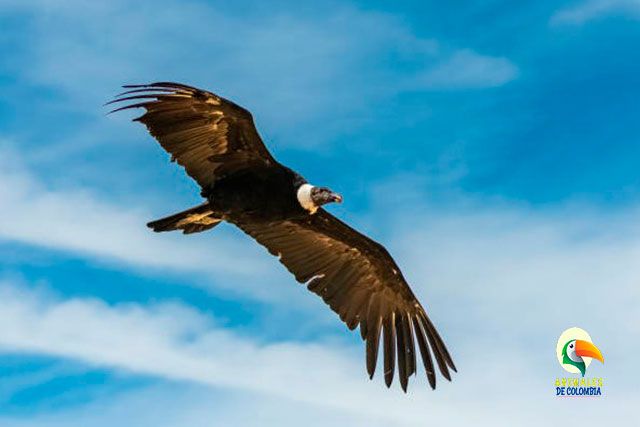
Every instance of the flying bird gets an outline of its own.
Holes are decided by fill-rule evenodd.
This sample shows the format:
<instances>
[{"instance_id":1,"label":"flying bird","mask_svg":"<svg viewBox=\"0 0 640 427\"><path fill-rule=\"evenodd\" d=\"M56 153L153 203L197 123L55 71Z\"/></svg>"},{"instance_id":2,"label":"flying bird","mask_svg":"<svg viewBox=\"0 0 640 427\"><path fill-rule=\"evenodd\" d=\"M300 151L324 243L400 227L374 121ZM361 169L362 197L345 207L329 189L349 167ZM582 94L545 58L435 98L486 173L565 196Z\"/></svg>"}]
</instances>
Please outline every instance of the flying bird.
<instances>
[{"instance_id":1,"label":"flying bird","mask_svg":"<svg viewBox=\"0 0 640 427\"><path fill-rule=\"evenodd\" d=\"M256 129L251 113L238 105L213 93L179 83L160 82L151 84L123 86L126 90L109 103L126 103L111 112L142 107L145 114L133 120L143 123L158 142L200 187L204 203L173 215L147 223L148 227L157 232L180 230L186 235L212 229L223 221L235 225L262 245L294 275L296 280L321 297L352 331L359 326L362 339L366 342L366 368L371 379L374 375L381 340L384 358L384 376L387 387L391 385L397 363L400 385L406 393L409 376L416 374L416 358L419 350L431 389L436 387L436 378L433 357L443 377L451 381L450 370L457 371L443 341L393 259L383 246L357 231L325 210L323 205L343 202L340 195L326 187L312 185L299 174L278 162L269 152Z\"/></svg>"}]
</instances>

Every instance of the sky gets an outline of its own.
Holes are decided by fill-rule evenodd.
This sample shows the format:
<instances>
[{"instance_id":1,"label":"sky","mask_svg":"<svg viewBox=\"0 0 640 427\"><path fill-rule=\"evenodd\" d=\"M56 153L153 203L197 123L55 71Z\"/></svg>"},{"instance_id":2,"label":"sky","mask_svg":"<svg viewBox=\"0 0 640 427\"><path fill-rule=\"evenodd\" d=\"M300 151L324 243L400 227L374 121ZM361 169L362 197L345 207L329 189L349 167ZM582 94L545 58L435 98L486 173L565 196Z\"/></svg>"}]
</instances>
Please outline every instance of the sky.
<instances>
[{"instance_id":1,"label":"sky","mask_svg":"<svg viewBox=\"0 0 640 427\"><path fill-rule=\"evenodd\" d=\"M84 2L77 0L0 0L0 425L10 427L99 426L314 426L337 425L366 426L556 426L576 418L585 426L635 417L640 393L636 365L640 319L640 120L640 0L391 2L213 1L185 0ZM410 380L408 394L366 375L363 345L320 300L300 286L264 249L228 224L198 235L153 234L144 223L200 203L198 188L138 124L129 122L135 113L108 115L104 106L123 85L159 81L179 81L211 90L251 110L266 144L275 157L313 182L341 192L346 202L328 210L388 247L443 337L459 370L450 383L439 377L436 391L430 391L423 370ZM559 333L574 325L586 329L605 357L605 364L593 363L586 374L605 379L604 397L565 400L555 396L554 379L567 375L554 357Z\"/></svg>"}]
</instances>

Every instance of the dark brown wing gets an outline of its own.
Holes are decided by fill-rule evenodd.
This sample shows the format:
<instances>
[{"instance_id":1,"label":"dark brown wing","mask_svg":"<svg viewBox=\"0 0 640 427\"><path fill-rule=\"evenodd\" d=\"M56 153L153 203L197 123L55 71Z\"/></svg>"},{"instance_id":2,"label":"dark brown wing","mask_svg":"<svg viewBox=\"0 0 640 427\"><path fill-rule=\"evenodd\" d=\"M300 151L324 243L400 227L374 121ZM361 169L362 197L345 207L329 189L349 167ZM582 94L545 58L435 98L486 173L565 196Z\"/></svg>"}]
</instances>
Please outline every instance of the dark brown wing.
<instances>
[{"instance_id":1,"label":"dark brown wing","mask_svg":"<svg viewBox=\"0 0 640 427\"><path fill-rule=\"evenodd\" d=\"M450 381L449 368L455 371L455 366L442 340L403 277L397 265L384 247L353 229L321 208L316 214L293 220L260 223L232 221L238 226L264 246L283 263L299 282L308 284L308 289L319 295L340 317L352 331L359 325L362 338L366 341L366 357L368 374L373 377L376 365L380 336L383 330L384 372L387 387L392 383L397 359L401 387L406 391L409 376L416 372L416 338L430 385L434 389L436 382L431 352L433 352L442 375Z\"/></svg>"},{"instance_id":2,"label":"dark brown wing","mask_svg":"<svg viewBox=\"0 0 640 427\"><path fill-rule=\"evenodd\" d=\"M246 110L230 101L209 92L177 83L159 82L147 85L135 85L123 86L131 90L125 91L108 104L129 101L134 102L116 109L111 112L140 107L145 109L147 113L134 120L144 123L151 134L172 157L172 161L176 161L185 168L187 174L197 181L202 188L208 188L216 176L261 162L269 164L277 164L263 143L255 127L251 114Z\"/></svg>"}]
</instances>

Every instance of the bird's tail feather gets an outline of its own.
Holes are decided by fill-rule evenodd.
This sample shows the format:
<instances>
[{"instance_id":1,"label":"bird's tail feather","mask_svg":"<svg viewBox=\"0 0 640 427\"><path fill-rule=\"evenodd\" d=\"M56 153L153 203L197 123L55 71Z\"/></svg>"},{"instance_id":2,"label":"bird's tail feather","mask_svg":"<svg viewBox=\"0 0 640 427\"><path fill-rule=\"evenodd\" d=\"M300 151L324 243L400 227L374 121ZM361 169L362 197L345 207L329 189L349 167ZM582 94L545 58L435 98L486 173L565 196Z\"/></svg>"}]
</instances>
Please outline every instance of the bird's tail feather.
<instances>
[{"instance_id":1,"label":"bird's tail feather","mask_svg":"<svg viewBox=\"0 0 640 427\"><path fill-rule=\"evenodd\" d=\"M214 212L211 208L208 202L206 203L172 215L167 217L156 220L148 223L147 226L157 232L161 232L178 230L182 230L184 234L188 234L200 232L211 229L220 223L222 219L216 216Z\"/></svg>"}]
</instances>

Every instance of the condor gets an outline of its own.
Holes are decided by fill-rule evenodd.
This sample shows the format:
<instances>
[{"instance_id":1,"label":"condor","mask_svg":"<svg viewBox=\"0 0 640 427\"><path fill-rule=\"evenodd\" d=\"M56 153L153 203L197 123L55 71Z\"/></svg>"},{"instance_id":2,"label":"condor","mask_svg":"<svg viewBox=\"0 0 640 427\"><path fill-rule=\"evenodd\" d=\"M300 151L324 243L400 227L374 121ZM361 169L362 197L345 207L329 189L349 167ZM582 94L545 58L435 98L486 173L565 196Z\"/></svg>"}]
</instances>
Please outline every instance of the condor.
<instances>
[{"instance_id":1,"label":"condor","mask_svg":"<svg viewBox=\"0 0 640 427\"><path fill-rule=\"evenodd\" d=\"M457 370L440 336L407 283L397 265L384 247L355 230L326 211L322 206L334 202L342 202L341 196L327 188L310 184L302 176L275 160L264 145L247 110L213 93L178 83L160 82L146 85L130 85L110 103L127 103L111 112L142 107L146 112L134 121L142 122L157 141L201 188L205 203L148 224L155 232L179 230L186 234L210 230L224 220L238 227L266 248L295 276L296 280L321 297L351 330L359 326L362 339L366 341L366 365L369 376L373 379L381 339L384 356L384 376L387 387L391 385L397 363L400 385L406 393L409 376L416 373L416 358L419 350L431 388L435 388L436 379L433 356L442 375L450 381L450 370Z\"/></svg>"}]
</instances>

